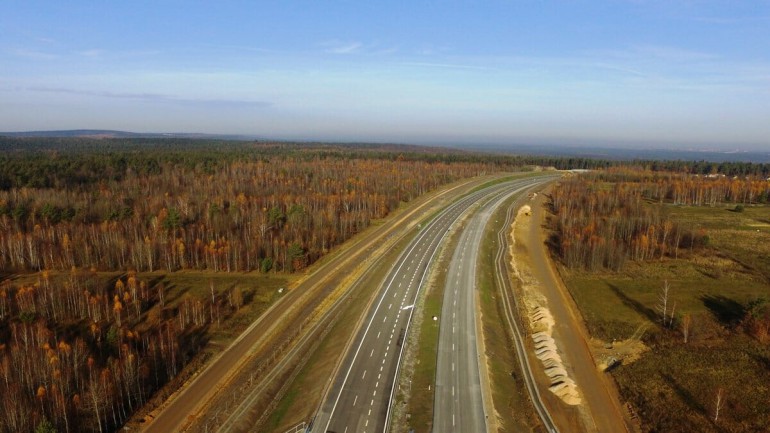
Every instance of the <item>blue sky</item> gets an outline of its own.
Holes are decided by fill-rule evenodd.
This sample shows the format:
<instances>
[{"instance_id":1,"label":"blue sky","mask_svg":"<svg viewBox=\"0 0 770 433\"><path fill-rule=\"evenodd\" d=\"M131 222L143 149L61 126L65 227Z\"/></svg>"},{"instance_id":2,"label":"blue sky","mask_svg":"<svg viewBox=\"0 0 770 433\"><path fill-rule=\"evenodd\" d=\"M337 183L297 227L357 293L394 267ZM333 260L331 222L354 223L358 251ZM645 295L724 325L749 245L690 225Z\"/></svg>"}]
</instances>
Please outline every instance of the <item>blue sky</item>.
<instances>
[{"instance_id":1,"label":"blue sky","mask_svg":"<svg viewBox=\"0 0 770 433\"><path fill-rule=\"evenodd\" d=\"M770 150L770 1L626 0L590 1L250 1L3 1L0 5L0 131L95 128L148 132L191 132L245 134L294 139L390 141L420 143L542 143Z\"/></svg>"}]
</instances>

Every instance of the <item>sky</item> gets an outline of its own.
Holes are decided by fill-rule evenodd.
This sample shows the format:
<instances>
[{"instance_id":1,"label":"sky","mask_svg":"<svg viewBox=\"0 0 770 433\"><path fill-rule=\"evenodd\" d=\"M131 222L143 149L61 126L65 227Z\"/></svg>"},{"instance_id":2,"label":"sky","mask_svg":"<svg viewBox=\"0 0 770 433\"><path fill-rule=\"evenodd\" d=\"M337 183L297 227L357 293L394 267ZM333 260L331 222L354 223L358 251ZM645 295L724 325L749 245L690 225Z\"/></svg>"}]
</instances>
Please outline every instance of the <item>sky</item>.
<instances>
[{"instance_id":1,"label":"sky","mask_svg":"<svg viewBox=\"0 0 770 433\"><path fill-rule=\"evenodd\" d=\"M80 1L3 0L0 4L0 131L106 129L139 132L174 132L254 135L267 138L448 144L536 144L676 147L754 150L770 150L770 1L629 0L385 1L354 0L268 1Z\"/></svg>"}]
</instances>

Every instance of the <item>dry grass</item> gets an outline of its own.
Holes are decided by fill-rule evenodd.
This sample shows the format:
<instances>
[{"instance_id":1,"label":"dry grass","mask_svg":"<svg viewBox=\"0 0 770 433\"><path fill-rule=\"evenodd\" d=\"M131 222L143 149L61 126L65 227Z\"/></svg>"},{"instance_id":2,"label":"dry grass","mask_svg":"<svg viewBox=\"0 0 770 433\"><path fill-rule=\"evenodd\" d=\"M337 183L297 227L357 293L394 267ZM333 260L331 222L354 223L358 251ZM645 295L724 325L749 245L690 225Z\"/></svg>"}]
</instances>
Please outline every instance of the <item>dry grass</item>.
<instances>
[{"instance_id":1,"label":"dry grass","mask_svg":"<svg viewBox=\"0 0 770 433\"><path fill-rule=\"evenodd\" d=\"M498 296L495 277L495 259L498 248L497 232L499 227L494 221L504 221L510 200L498 208L486 229L480 251L478 268L479 305L482 314L484 339L488 364L494 410L498 418L499 431L538 431L542 426L536 415L529 398L511 338L506 329L506 321L502 314L503 309L502 302Z\"/></svg>"},{"instance_id":2,"label":"dry grass","mask_svg":"<svg viewBox=\"0 0 770 433\"><path fill-rule=\"evenodd\" d=\"M683 251L677 259L668 258L645 262L629 262L621 273L606 272L562 271L569 288L585 319L592 336L607 341L627 339L642 327L647 330L641 338L651 349L633 363L625 363L612 371L623 396L640 416L643 431L753 432L770 430L770 408L764 403L770 400L770 348L748 337L740 327L747 303L770 294L770 207L748 207L742 213L726 208L703 208L669 207L672 217L679 223L705 232L709 239L709 246L703 250ZM658 298L665 280L671 285L669 305L677 304L672 327L662 327ZM727 402L718 422L712 422L716 393L719 388L726 390ZM688 344L683 342L682 319L685 314L692 317L691 335Z\"/></svg>"}]
</instances>

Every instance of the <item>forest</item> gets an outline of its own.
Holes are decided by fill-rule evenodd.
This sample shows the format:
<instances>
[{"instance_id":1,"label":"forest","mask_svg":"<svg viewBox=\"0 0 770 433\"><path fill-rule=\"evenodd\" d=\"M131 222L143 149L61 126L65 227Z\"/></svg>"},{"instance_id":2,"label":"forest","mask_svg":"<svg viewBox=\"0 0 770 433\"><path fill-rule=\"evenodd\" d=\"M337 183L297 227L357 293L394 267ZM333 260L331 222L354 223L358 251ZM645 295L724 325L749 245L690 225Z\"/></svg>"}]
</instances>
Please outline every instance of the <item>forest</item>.
<instances>
[{"instance_id":1,"label":"forest","mask_svg":"<svg viewBox=\"0 0 770 433\"><path fill-rule=\"evenodd\" d=\"M205 343L207 329L234 314L247 301L238 288L211 287L209 293L170 300L161 275L188 270L259 275L298 272L371 224L418 196L453 181L492 172L521 169L520 160L451 152L440 153L407 146L356 146L315 144L214 142L176 140L5 139L3 144L0 200L0 432L61 431L117 431L130 416L185 367Z\"/></svg>"},{"instance_id":2,"label":"forest","mask_svg":"<svg viewBox=\"0 0 770 433\"><path fill-rule=\"evenodd\" d=\"M484 154L416 146L161 139L0 138L0 432L115 432L165 385L174 380L205 344L209 327L234 315L248 300L238 287L216 287L212 281L205 294L169 299L162 275L193 271L219 274L278 275L300 272L334 248L420 195L460 179L496 172L524 170L539 166L561 169L603 169L565 182L552 196L559 226L561 257L573 266L622 266L623 260L656 258L706 240L669 222L664 213L643 204L663 201L703 205L768 201L768 192L757 176L769 167L749 164L716 167L684 162L657 163L641 175L627 168L645 163L569 158ZM723 170L755 174L753 180L697 176L692 172ZM607 176L624 179L607 191Z\"/></svg>"},{"instance_id":3,"label":"forest","mask_svg":"<svg viewBox=\"0 0 770 433\"><path fill-rule=\"evenodd\" d=\"M747 205L767 203L770 199L770 181L750 176L743 177L714 174L709 176L682 173L658 172L627 167L618 167L571 178L560 183L559 187L553 189L550 204L553 215L551 226L554 234L550 244L567 268L621 270L626 261L661 259L665 256L678 257L680 250L702 247L708 243L708 237L702 233L672 221L661 204L693 206L721 206L729 204L737 205L738 210Z\"/></svg>"}]
</instances>

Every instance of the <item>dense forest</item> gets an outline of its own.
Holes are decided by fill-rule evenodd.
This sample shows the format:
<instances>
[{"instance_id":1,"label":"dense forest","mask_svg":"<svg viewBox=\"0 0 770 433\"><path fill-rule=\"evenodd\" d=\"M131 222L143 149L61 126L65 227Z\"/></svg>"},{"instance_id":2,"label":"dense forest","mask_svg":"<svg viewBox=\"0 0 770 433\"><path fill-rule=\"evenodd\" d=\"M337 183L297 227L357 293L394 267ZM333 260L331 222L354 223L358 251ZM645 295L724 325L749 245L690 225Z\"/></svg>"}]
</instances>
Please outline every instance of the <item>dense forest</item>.
<instances>
[{"instance_id":1,"label":"dense forest","mask_svg":"<svg viewBox=\"0 0 770 433\"><path fill-rule=\"evenodd\" d=\"M400 204L448 182L500 169L491 162L436 162L404 158L349 157L345 155L269 153L256 158L209 159L206 155L193 155L179 162L171 158L143 168L127 163L116 173L109 155L81 174L79 183L55 171L46 171L52 184L66 186L50 188L15 187L0 192L0 269L19 271L79 267L95 267L100 270L152 270L205 269L220 271L294 271L312 263L327 251L368 226L371 220L384 217ZM100 173L107 173L103 180L91 182Z\"/></svg>"},{"instance_id":2,"label":"dense forest","mask_svg":"<svg viewBox=\"0 0 770 433\"><path fill-rule=\"evenodd\" d=\"M644 170L621 167L569 178L553 189L550 204L554 216L551 221L554 232L552 247L567 267L594 270L601 268L620 270L627 260L649 260L668 256L677 257L681 249L692 249L705 245L708 241L707 236L675 223L666 215L666 209L661 204L700 206L714 206L730 204L746 205L770 202L770 182L762 178L715 175L707 176Z\"/></svg>"},{"instance_id":3,"label":"dense forest","mask_svg":"<svg viewBox=\"0 0 770 433\"><path fill-rule=\"evenodd\" d=\"M554 192L553 203L559 225L561 256L574 265L617 267L626 259L655 258L704 241L666 221L665 215L643 203L664 201L705 205L766 201L769 197L758 176L767 172L767 165L716 166L672 162L652 168L643 163L585 159L481 154L417 146L255 142L175 139L0 138L0 432L61 431L115 431L158 390L175 377L201 348L208 328L235 313L246 302L239 288L214 288L203 297L185 295L170 303L160 275L181 270L216 272L288 273L302 270L336 246L418 196L453 181L492 172L518 170L536 165L565 169L603 169L595 174L570 179ZM694 176L692 171L723 171L755 174L755 180ZM618 194L604 194L606 176L621 176ZM624 167L648 166L644 176ZM662 173L663 166L676 170L678 174Z\"/></svg>"},{"instance_id":4,"label":"dense forest","mask_svg":"<svg viewBox=\"0 0 770 433\"><path fill-rule=\"evenodd\" d=\"M186 295L169 303L160 274L186 269L214 272L292 272L301 270L344 241L415 197L450 182L495 171L520 169L517 161L450 151L443 153L407 146L364 146L159 140L8 139L1 142L0 201L0 378L0 432L62 431L115 431L165 383L175 378L203 345L208 327L233 314L246 300L238 288L214 288L205 296Z\"/></svg>"},{"instance_id":5,"label":"dense forest","mask_svg":"<svg viewBox=\"0 0 770 433\"><path fill-rule=\"evenodd\" d=\"M151 286L131 272L107 286L91 271L79 271L73 268L66 278L50 279L47 271L40 273L38 281L30 284L17 285L6 279L0 287L0 415L0 432L22 432L36 430L69 432L86 431L114 431L160 387L176 375L199 347L201 331L214 320L231 313L238 307L233 293L215 297L212 303L187 298L174 309L163 309L163 288ZM154 316L145 317L149 308L159 303L161 307Z\"/></svg>"}]
</instances>

